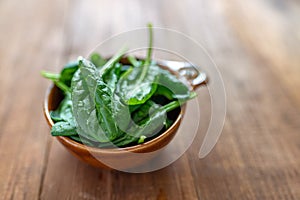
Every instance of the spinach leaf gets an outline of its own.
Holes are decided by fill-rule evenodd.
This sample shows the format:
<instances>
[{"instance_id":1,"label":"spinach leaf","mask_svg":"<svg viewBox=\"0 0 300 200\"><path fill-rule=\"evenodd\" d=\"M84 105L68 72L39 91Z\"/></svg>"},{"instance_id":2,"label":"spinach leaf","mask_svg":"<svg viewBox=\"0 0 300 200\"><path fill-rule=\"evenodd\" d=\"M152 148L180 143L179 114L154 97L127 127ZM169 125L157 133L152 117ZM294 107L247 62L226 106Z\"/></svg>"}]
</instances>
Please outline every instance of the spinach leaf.
<instances>
[{"instance_id":1,"label":"spinach leaf","mask_svg":"<svg viewBox=\"0 0 300 200\"><path fill-rule=\"evenodd\" d=\"M162 85L158 84L157 89L154 94L155 96L160 95L164 96L165 97L169 100L173 100L175 96L173 92L169 89L166 87Z\"/></svg>"},{"instance_id":2,"label":"spinach leaf","mask_svg":"<svg viewBox=\"0 0 300 200\"><path fill-rule=\"evenodd\" d=\"M72 109L72 103L70 95L66 95L64 99L61 102L58 107L55 111L51 111L50 114L51 117L53 121L68 121L73 118Z\"/></svg>"},{"instance_id":3,"label":"spinach leaf","mask_svg":"<svg viewBox=\"0 0 300 200\"><path fill-rule=\"evenodd\" d=\"M70 138L80 143L91 146L94 147L92 146L97 146L94 144L96 143L82 136L80 136L77 134L78 135L73 135L67 136Z\"/></svg>"},{"instance_id":4,"label":"spinach leaf","mask_svg":"<svg viewBox=\"0 0 300 200\"><path fill-rule=\"evenodd\" d=\"M52 136L68 136L77 135L76 126L76 125L67 121L58 121L60 122L56 122L52 127L51 132Z\"/></svg>"},{"instance_id":5,"label":"spinach leaf","mask_svg":"<svg viewBox=\"0 0 300 200\"><path fill-rule=\"evenodd\" d=\"M94 53L90 56L90 60L97 68L101 68L107 61L103 58L102 58L100 54L96 53Z\"/></svg>"},{"instance_id":6,"label":"spinach leaf","mask_svg":"<svg viewBox=\"0 0 300 200\"><path fill-rule=\"evenodd\" d=\"M51 111L49 112L51 119L55 122L62 121L62 119L60 115L60 111L58 110L53 110L55 111Z\"/></svg>"},{"instance_id":7,"label":"spinach leaf","mask_svg":"<svg viewBox=\"0 0 300 200\"><path fill-rule=\"evenodd\" d=\"M155 109L159 109L161 106L157 104L151 100L148 100L148 101L141 105L139 109L136 111L132 113L132 119L135 124L139 124L140 122L141 121L146 118L150 116L148 115L155 111Z\"/></svg>"},{"instance_id":8,"label":"spinach leaf","mask_svg":"<svg viewBox=\"0 0 300 200\"><path fill-rule=\"evenodd\" d=\"M113 126L104 126L102 123L100 126L99 122L105 122L106 118L102 119L98 111L97 115L96 101L95 103L96 97L95 96L96 92L101 93L103 88L98 88L98 83L101 83L103 75L107 73L113 68L115 63L123 56L126 50L125 48L122 48L102 67L98 71L94 64L87 60L83 58L79 58L79 68L73 77L72 82L72 100L75 118L77 123L78 129L78 134L86 137L91 140L101 142L107 142L116 137L114 132L105 132L108 130L113 130ZM111 111L103 108L103 112L109 112ZM99 108L100 102L98 102L97 106L99 110ZM100 97L96 100L102 100ZM105 125L111 125L110 123Z\"/></svg>"},{"instance_id":9,"label":"spinach leaf","mask_svg":"<svg viewBox=\"0 0 300 200\"><path fill-rule=\"evenodd\" d=\"M128 105L124 103L120 97L115 93L113 94L112 109L112 113L114 117L114 119L120 131L124 131L127 130L128 126L129 125L131 120L130 109Z\"/></svg>"},{"instance_id":10,"label":"spinach leaf","mask_svg":"<svg viewBox=\"0 0 300 200\"><path fill-rule=\"evenodd\" d=\"M78 69L79 65L78 61L72 61L74 62L70 62L64 66L64 67L60 73L59 81L63 83L67 86L70 87L71 85L71 81L74 74Z\"/></svg>"},{"instance_id":11,"label":"spinach leaf","mask_svg":"<svg viewBox=\"0 0 300 200\"><path fill-rule=\"evenodd\" d=\"M134 143L137 144L143 143L146 138L148 137L152 137L159 133L164 127L165 126L169 126L171 122L166 116L166 113L175 109L181 105L178 101L173 101L161 107L150 112L149 116L140 121L139 124L132 124L130 128L120 137L113 141L112 142L115 146L122 147L124 147ZM106 144L102 144L98 147L107 147L112 145L107 143Z\"/></svg>"},{"instance_id":12,"label":"spinach leaf","mask_svg":"<svg viewBox=\"0 0 300 200\"><path fill-rule=\"evenodd\" d=\"M72 109L72 102L69 94L65 96L65 97L62 101L59 106L55 111L51 111L50 113L51 119L55 122L51 129L51 134L54 136L66 136L77 135L75 120L73 116Z\"/></svg>"},{"instance_id":13,"label":"spinach leaf","mask_svg":"<svg viewBox=\"0 0 300 200\"><path fill-rule=\"evenodd\" d=\"M139 142L137 141L142 137L140 136L146 137L150 137L158 133L164 127L164 123L166 119L166 114L165 110L161 109L157 109L159 110L154 111L150 116L142 121L140 125L134 124L127 130L125 135L121 138L115 141L113 141L114 144L119 147L123 147L135 142Z\"/></svg>"},{"instance_id":14,"label":"spinach leaf","mask_svg":"<svg viewBox=\"0 0 300 200\"><path fill-rule=\"evenodd\" d=\"M117 64L114 64L112 68L108 70L105 74L103 74L102 78L103 80L112 91L114 91L117 83L119 80L121 72L121 67L123 66L119 63L115 63Z\"/></svg>"},{"instance_id":15,"label":"spinach leaf","mask_svg":"<svg viewBox=\"0 0 300 200\"><path fill-rule=\"evenodd\" d=\"M165 129L167 129L172 126L173 122L173 120L172 120L168 118L167 118L164 124L165 125Z\"/></svg>"},{"instance_id":16,"label":"spinach leaf","mask_svg":"<svg viewBox=\"0 0 300 200\"><path fill-rule=\"evenodd\" d=\"M151 136L155 135L160 130L161 130L166 123L167 117L166 113L171 111L179 107L180 103L177 101L173 101L169 103L154 110L150 111L149 117L145 118L141 121L140 122L138 126L137 125L133 125L128 131L129 135L140 137L142 135L144 135L148 137Z\"/></svg>"},{"instance_id":17,"label":"spinach leaf","mask_svg":"<svg viewBox=\"0 0 300 200\"><path fill-rule=\"evenodd\" d=\"M152 96L155 91L157 86L156 82L158 79L158 67L154 65L151 65L152 43L153 38L152 33L152 27L153 26L149 25L149 46L148 50L147 57L142 66L139 66L135 60L129 57L129 61L133 63L136 66L132 70L127 72L123 74L116 88L116 91L128 105L135 105L144 103ZM150 68L151 66L151 70L149 70Z\"/></svg>"},{"instance_id":18,"label":"spinach leaf","mask_svg":"<svg viewBox=\"0 0 300 200\"><path fill-rule=\"evenodd\" d=\"M55 123L50 131L53 136L67 136L76 141L91 146L104 148L117 146L122 147L134 144L139 144L144 143L147 138L151 138L155 136L171 126L173 121L167 118L167 113L177 108L188 100L195 97L196 93L190 91L188 87L175 76L168 71L160 68L151 60L153 38L152 25L149 23L149 46L146 58L145 60L138 60L131 56L127 56L128 60L131 65L124 65L118 62L126 52L125 48L120 49L112 58L107 61L98 54L94 52L90 58L91 62L83 58L78 59L78 61L67 63L58 75L48 72L42 72L43 76L53 81L64 93L65 97L56 110L49 113Z\"/></svg>"},{"instance_id":19,"label":"spinach leaf","mask_svg":"<svg viewBox=\"0 0 300 200\"><path fill-rule=\"evenodd\" d=\"M168 71L161 68L159 68L159 77L158 84L159 86L157 92L156 90L156 94L164 95L166 97L171 100L174 99L182 100L186 100L189 99L192 94L188 87L174 75L173 75Z\"/></svg>"},{"instance_id":20,"label":"spinach leaf","mask_svg":"<svg viewBox=\"0 0 300 200\"><path fill-rule=\"evenodd\" d=\"M100 126L98 122L95 103L95 94L97 87L97 83L100 79L98 75L96 67L90 62L83 58L79 58L79 68L73 77L72 82L72 100L74 112L74 116L76 120L78 128L78 134L88 138L93 141L108 142L109 140L105 133Z\"/></svg>"},{"instance_id":21,"label":"spinach leaf","mask_svg":"<svg viewBox=\"0 0 300 200\"><path fill-rule=\"evenodd\" d=\"M98 81L97 87L95 95L95 102L96 110L98 121L102 129L106 134L110 141L114 140L119 135L118 133L119 131L114 119L112 112L112 94L110 89L106 84L101 81Z\"/></svg>"},{"instance_id":22,"label":"spinach leaf","mask_svg":"<svg viewBox=\"0 0 300 200\"><path fill-rule=\"evenodd\" d=\"M129 105L129 109L130 113L132 113L139 109L142 105L143 104L138 104L140 105Z\"/></svg>"},{"instance_id":23,"label":"spinach leaf","mask_svg":"<svg viewBox=\"0 0 300 200\"><path fill-rule=\"evenodd\" d=\"M116 91L128 105L133 105L142 104L146 102L153 95L156 90L157 86L156 83L158 79L158 73L157 66L151 66L151 70L147 70L149 71L145 72L145 66L141 66L139 67L133 68L131 72L129 73L124 73L117 85L116 87Z\"/></svg>"}]
</instances>

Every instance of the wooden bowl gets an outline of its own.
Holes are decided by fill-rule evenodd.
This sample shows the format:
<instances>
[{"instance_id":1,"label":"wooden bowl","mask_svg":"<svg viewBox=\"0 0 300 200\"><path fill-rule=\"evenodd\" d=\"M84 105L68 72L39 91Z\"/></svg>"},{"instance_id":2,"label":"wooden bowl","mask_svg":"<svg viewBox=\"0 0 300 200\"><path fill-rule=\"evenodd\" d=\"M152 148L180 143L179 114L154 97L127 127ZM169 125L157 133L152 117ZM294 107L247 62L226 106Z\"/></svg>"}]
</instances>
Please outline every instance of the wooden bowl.
<instances>
[{"instance_id":1,"label":"wooden bowl","mask_svg":"<svg viewBox=\"0 0 300 200\"><path fill-rule=\"evenodd\" d=\"M139 166L147 162L157 155L174 137L179 127L185 111L185 106L182 106L180 110L176 113L179 114L174 118L175 120L171 127L158 136L145 143L123 148L99 148L86 146L71 139L67 137L61 136L56 136L57 140L70 152L76 157L80 160L85 162L91 165L96 167L109 169L113 168L122 169L127 169ZM49 111L56 109L63 98L61 91L55 86L53 85L47 90L46 94L43 107L45 117L47 121L50 128L52 127L54 123L50 116ZM199 80L197 83L193 82L193 81L197 80L198 75L197 77L192 77L192 81L187 81L191 89L197 87L202 84L206 84L206 76L200 84ZM178 69L175 71L169 66L160 66L168 69L173 73L179 76ZM199 73L199 75L203 76L203 73Z\"/></svg>"}]
</instances>

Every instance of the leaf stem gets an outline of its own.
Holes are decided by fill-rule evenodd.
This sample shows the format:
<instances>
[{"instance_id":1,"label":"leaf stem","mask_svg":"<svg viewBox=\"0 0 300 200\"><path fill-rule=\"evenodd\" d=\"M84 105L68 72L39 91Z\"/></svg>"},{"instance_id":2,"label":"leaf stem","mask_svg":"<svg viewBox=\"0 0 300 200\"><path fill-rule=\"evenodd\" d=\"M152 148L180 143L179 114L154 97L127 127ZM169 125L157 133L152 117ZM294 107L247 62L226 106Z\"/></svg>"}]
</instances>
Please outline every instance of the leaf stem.
<instances>
[{"instance_id":1,"label":"leaf stem","mask_svg":"<svg viewBox=\"0 0 300 200\"><path fill-rule=\"evenodd\" d=\"M146 59L143 67L145 68L142 71L140 78L139 77L138 82L141 82L143 80L147 73L149 69L151 61L152 53L153 37L152 24L150 23L148 24L149 36L149 45Z\"/></svg>"},{"instance_id":2,"label":"leaf stem","mask_svg":"<svg viewBox=\"0 0 300 200\"><path fill-rule=\"evenodd\" d=\"M105 72L111 68L114 63L118 60L126 53L127 49L124 45L114 56L107 61L105 65L101 68L99 72L100 76L102 76Z\"/></svg>"},{"instance_id":3,"label":"leaf stem","mask_svg":"<svg viewBox=\"0 0 300 200\"><path fill-rule=\"evenodd\" d=\"M54 82L54 84L64 92L67 93L71 93L71 91L69 87L62 82L56 80L52 81Z\"/></svg>"},{"instance_id":4,"label":"leaf stem","mask_svg":"<svg viewBox=\"0 0 300 200\"><path fill-rule=\"evenodd\" d=\"M54 81L58 80L60 78L60 74L57 74L45 71L41 71L41 75L46 78Z\"/></svg>"},{"instance_id":5,"label":"leaf stem","mask_svg":"<svg viewBox=\"0 0 300 200\"><path fill-rule=\"evenodd\" d=\"M139 66L139 62L137 61L135 57L131 56L128 56L127 58L130 63L135 67L138 67Z\"/></svg>"},{"instance_id":6,"label":"leaf stem","mask_svg":"<svg viewBox=\"0 0 300 200\"><path fill-rule=\"evenodd\" d=\"M163 106L162 109L167 112L169 112L175 109L180 106L180 103L177 101L173 101Z\"/></svg>"},{"instance_id":7,"label":"leaf stem","mask_svg":"<svg viewBox=\"0 0 300 200\"><path fill-rule=\"evenodd\" d=\"M145 66L148 66L150 64L152 55L153 43L153 35L152 24L150 23L148 24L149 36L149 43L147 55L145 62Z\"/></svg>"}]
</instances>

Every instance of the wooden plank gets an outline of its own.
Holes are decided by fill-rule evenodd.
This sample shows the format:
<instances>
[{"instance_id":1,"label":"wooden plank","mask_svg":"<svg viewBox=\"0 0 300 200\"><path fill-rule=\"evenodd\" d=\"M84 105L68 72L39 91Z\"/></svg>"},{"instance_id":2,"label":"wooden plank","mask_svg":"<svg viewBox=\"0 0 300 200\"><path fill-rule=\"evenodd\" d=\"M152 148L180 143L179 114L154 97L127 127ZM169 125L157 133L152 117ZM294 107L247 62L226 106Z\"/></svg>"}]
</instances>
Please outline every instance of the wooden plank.
<instances>
[{"instance_id":1,"label":"wooden plank","mask_svg":"<svg viewBox=\"0 0 300 200\"><path fill-rule=\"evenodd\" d=\"M46 86L46 82L42 82L38 74L44 64L55 65L58 57L54 58L48 55L53 51L58 50L57 46L59 37L54 30L59 30L57 22L60 10L55 3L45 3L29 0L21 4L17 1L2 1L0 11L5 17L0 18L1 30L1 35L0 52L1 56L0 65L0 90L2 93L0 100L1 107L0 112L0 155L1 159L0 172L0 199L38 199L40 190L40 185L47 156L49 136L43 133L46 127L42 113L42 106L43 96ZM53 11L57 11L57 17L53 16ZM45 40L45 35L50 40L52 37L52 41ZM48 24L43 23L47 20ZM35 14L40 17L34 17Z\"/></svg>"},{"instance_id":2,"label":"wooden plank","mask_svg":"<svg viewBox=\"0 0 300 200\"><path fill-rule=\"evenodd\" d=\"M293 1L252 1L245 3L233 0L232 2L226 5L227 10L226 14L232 28L244 47L248 50L248 53L260 59L267 65L272 66L269 68L277 77L278 81L283 82L282 87L287 91L291 91L287 94L292 96L293 101L298 105L300 101L300 96L298 89L300 86L300 70L299 66L300 60L299 53L300 55L299 45L300 23L300 7L299 2Z\"/></svg>"},{"instance_id":3,"label":"wooden plank","mask_svg":"<svg viewBox=\"0 0 300 200\"><path fill-rule=\"evenodd\" d=\"M154 173L136 174L130 174L121 172L98 169L89 166L72 157L56 140L52 146L41 198L44 199L55 199L59 198L64 199L144 199L173 199L177 198L184 199L198 199L193 186L193 181L186 157L184 157L170 167Z\"/></svg>"},{"instance_id":4,"label":"wooden plank","mask_svg":"<svg viewBox=\"0 0 300 200\"><path fill-rule=\"evenodd\" d=\"M254 43L243 43L235 38L235 33L229 28L227 19L222 17L224 13L232 15L244 5L229 4L236 9L225 10L227 3L206 2L201 11L191 17L187 16L186 21L207 16L203 21L214 26L207 30L213 38L218 38L218 43L214 42L209 44L209 48L216 55L215 60L223 73L227 94L228 105L227 118L222 136L214 152L206 158L200 161L192 160L191 165L199 196L203 199L298 199L300 186L299 171L300 162L298 157L299 151L299 108L295 102L297 95L289 83L269 72L279 69L274 67L273 63L277 58L270 57L272 63L267 62L256 54L249 54L244 47ZM234 31L245 31L244 27L250 25L244 22L236 25ZM195 33L201 32L200 26L194 26L191 31ZM249 7L242 12L248 14L254 13L258 10L252 11ZM265 42L261 39L256 41L256 49L260 48L259 44ZM295 74L285 77L293 79L300 74L294 71ZM240 16L233 19L237 21L246 19ZM198 149L192 149L190 153L196 155ZM248 26L247 34L251 35L253 33ZM288 67L292 70L292 62ZM284 73L283 69L277 73ZM187 11L193 8L188 6ZM258 14L263 15L265 10ZM257 24L253 21L252 25ZM256 29L252 26L251 30Z\"/></svg>"},{"instance_id":5,"label":"wooden plank","mask_svg":"<svg viewBox=\"0 0 300 200\"><path fill-rule=\"evenodd\" d=\"M231 0L201 1L187 0L183 2L168 0L146 2L135 0L125 2L120 0L54 1L40 1L27 0L21 4L16 1L0 1L0 13L6 17L0 18L0 90L4 95L0 95L0 194L0 199L197 199L300 199L300 187L299 132L300 128L299 63L299 14L300 4L296 1L246 1ZM131 174L92 168L74 158L55 140L51 138L41 111L41 104L45 90L49 82L36 77L41 69L58 71L61 64L80 55L85 55L100 42L112 35L144 25L150 21L155 25L175 29L188 34L203 44L208 50L222 73L226 87L228 104L227 117L222 136L214 151L206 159L198 160L199 148L208 124L210 115L210 103L207 89L199 90L199 99L201 111L201 120L199 134L188 152L172 165L157 172L141 174ZM192 122L193 116L185 116Z\"/></svg>"}]
</instances>

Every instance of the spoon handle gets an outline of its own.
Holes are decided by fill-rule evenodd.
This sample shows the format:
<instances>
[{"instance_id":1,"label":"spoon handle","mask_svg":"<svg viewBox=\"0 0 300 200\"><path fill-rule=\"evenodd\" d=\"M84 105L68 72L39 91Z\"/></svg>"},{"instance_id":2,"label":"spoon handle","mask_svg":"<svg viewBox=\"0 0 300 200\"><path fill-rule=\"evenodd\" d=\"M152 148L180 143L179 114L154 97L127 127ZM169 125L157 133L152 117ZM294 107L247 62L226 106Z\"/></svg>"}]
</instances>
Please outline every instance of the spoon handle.
<instances>
[{"instance_id":1,"label":"spoon handle","mask_svg":"<svg viewBox=\"0 0 300 200\"><path fill-rule=\"evenodd\" d=\"M174 61L162 60L158 60L156 61L158 65L166 66L167 67L173 71L177 71L180 75L184 76L191 84L193 88L194 89L195 89L202 85L206 85L208 83L208 79L206 73L198 70L200 67L194 65L194 64L186 62Z\"/></svg>"}]
</instances>

